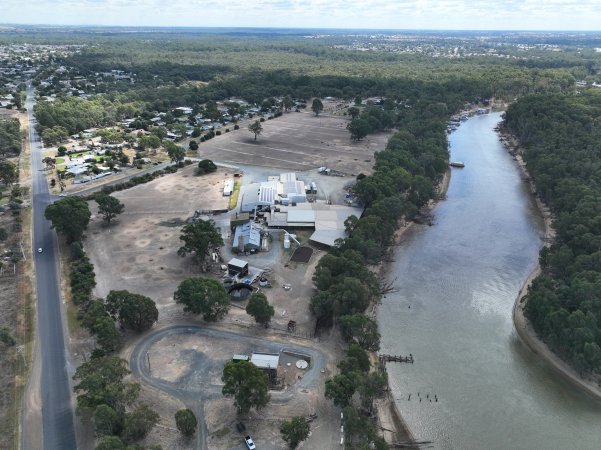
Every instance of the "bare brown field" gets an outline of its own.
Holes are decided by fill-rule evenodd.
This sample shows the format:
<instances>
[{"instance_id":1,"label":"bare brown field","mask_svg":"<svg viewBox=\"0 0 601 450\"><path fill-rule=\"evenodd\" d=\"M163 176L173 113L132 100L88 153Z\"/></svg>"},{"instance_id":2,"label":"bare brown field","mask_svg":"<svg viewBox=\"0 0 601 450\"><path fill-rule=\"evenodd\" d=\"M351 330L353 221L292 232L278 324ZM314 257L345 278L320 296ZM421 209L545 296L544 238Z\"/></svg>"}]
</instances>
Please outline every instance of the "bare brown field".
<instances>
[{"instance_id":1,"label":"bare brown field","mask_svg":"<svg viewBox=\"0 0 601 450\"><path fill-rule=\"evenodd\" d=\"M348 174L371 173L372 169L374 152L383 149L391 133L376 133L358 142L352 142L346 127L348 120L343 118L325 115L316 116L307 112L289 112L278 118L263 122L263 131L255 142L253 134L248 131L247 127L252 120L240 124L240 129L223 134L200 144L198 152L200 157L222 162L253 165L303 171L322 166L327 166Z\"/></svg>"},{"instance_id":2,"label":"bare brown field","mask_svg":"<svg viewBox=\"0 0 601 450\"><path fill-rule=\"evenodd\" d=\"M194 167L191 166L175 174L161 177L151 182L123 191L112 194L125 204L124 212L107 228L100 216L96 214L96 202L90 202L93 215L87 233L85 244L87 252L95 266L97 285L94 293L100 297L106 296L110 290L124 289L151 297L156 301L159 308L169 303L176 287L183 279L197 273L197 269L190 265L190 259L177 256L177 250L181 244L179 239L182 221L193 215L195 210L227 208L228 198L222 196L223 182L227 176L227 170L221 169L212 174L199 177L194 176Z\"/></svg>"}]
</instances>

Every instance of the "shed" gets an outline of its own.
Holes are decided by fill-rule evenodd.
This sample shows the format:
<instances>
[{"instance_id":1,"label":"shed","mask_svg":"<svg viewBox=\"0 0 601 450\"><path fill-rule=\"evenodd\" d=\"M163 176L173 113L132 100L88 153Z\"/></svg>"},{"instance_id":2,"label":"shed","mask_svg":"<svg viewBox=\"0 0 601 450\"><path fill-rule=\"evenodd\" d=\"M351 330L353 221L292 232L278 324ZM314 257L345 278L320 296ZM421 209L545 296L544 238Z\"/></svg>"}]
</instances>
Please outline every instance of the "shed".
<instances>
[{"instance_id":1,"label":"shed","mask_svg":"<svg viewBox=\"0 0 601 450\"><path fill-rule=\"evenodd\" d=\"M267 371L269 375L276 375L280 357L279 353L260 353L256 352L251 355L250 362L260 369Z\"/></svg>"},{"instance_id":2,"label":"shed","mask_svg":"<svg viewBox=\"0 0 601 450\"><path fill-rule=\"evenodd\" d=\"M244 251L255 250L259 249L261 246L261 227L251 222L249 222L236 226L232 246L232 248Z\"/></svg>"},{"instance_id":3,"label":"shed","mask_svg":"<svg viewBox=\"0 0 601 450\"><path fill-rule=\"evenodd\" d=\"M248 355L238 354L234 354L232 358L233 363L234 362L245 361L249 361L249 357Z\"/></svg>"},{"instance_id":4,"label":"shed","mask_svg":"<svg viewBox=\"0 0 601 450\"><path fill-rule=\"evenodd\" d=\"M248 262L235 258L234 258L229 261L227 266L229 275L236 276L245 276L248 272Z\"/></svg>"}]
</instances>

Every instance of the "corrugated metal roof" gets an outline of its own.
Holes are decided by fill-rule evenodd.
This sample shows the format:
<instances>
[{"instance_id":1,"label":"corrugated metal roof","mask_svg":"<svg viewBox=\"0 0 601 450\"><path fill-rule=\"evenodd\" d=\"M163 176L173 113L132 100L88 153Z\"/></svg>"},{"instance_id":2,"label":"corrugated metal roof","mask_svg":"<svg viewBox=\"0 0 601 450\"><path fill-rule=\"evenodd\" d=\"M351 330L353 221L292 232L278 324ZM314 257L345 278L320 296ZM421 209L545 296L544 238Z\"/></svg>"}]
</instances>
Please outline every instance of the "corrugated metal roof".
<instances>
[{"instance_id":1,"label":"corrugated metal roof","mask_svg":"<svg viewBox=\"0 0 601 450\"><path fill-rule=\"evenodd\" d=\"M282 183L291 182L296 182L296 175L294 172L290 172L288 173L281 173L280 176L280 180Z\"/></svg>"},{"instance_id":2,"label":"corrugated metal roof","mask_svg":"<svg viewBox=\"0 0 601 450\"><path fill-rule=\"evenodd\" d=\"M310 222L314 223L316 219L316 215L315 211L311 210L303 209L296 209L292 208L288 210L288 215L287 219L288 223L297 222L304 222L302 223Z\"/></svg>"},{"instance_id":3,"label":"corrugated metal roof","mask_svg":"<svg viewBox=\"0 0 601 450\"><path fill-rule=\"evenodd\" d=\"M256 367L266 369L277 369L279 362L279 354L261 353L253 353L251 356L250 362L254 364Z\"/></svg>"},{"instance_id":4,"label":"corrugated metal roof","mask_svg":"<svg viewBox=\"0 0 601 450\"><path fill-rule=\"evenodd\" d=\"M232 258L228 263L228 265L232 265L233 266L242 268L248 265L248 262L245 261L240 259L234 258Z\"/></svg>"},{"instance_id":5,"label":"corrugated metal roof","mask_svg":"<svg viewBox=\"0 0 601 450\"><path fill-rule=\"evenodd\" d=\"M261 242L261 227L253 223L245 223L236 227L234 235L233 243L234 247L239 245L239 240L242 236L244 246L249 244L260 248Z\"/></svg>"}]
</instances>

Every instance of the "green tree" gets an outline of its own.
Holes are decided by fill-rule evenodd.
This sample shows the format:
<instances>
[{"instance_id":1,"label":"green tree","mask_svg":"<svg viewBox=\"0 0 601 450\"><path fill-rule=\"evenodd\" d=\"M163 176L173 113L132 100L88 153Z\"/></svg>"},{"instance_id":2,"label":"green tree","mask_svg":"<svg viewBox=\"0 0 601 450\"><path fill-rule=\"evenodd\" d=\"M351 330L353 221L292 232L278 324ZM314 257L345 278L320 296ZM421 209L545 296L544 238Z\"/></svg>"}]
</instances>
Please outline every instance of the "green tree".
<instances>
[{"instance_id":1,"label":"green tree","mask_svg":"<svg viewBox=\"0 0 601 450\"><path fill-rule=\"evenodd\" d=\"M378 351L380 344L380 334L378 331L377 324L371 319L362 314L340 316L338 323L344 337L348 340L353 340L364 349L370 351Z\"/></svg>"},{"instance_id":2,"label":"green tree","mask_svg":"<svg viewBox=\"0 0 601 450\"><path fill-rule=\"evenodd\" d=\"M274 308L269 304L265 295L261 293L254 293L250 298L248 303L246 307L246 312L254 318L256 322L261 324L266 327L269 325L270 321L274 314Z\"/></svg>"},{"instance_id":3,"label":"green tree","mask_svg":"<svg viewBox=\"0 0 601 450\"><path fill-rule=\"evenodd\" d=\"M92 358L78 367L72 379L80 382L73 388L77 394L78 414L92 412L100 405L105 404L109 406L119 414L123 414L126 405L130 405L137 399L140 386L136 383L124 383L123 379L129 372L126 367L127 361L116 356L103 356Z\"/></svg>"},{"instance_id":4,"label":"green tree","mask_svg":"<svg viewBox=\"0 0 601 450\"><path fill-rule=\"evenodd\" d=\"M92 330L96 337L97 342L104 351L110 353L119 349L122 343L122 337L115 325L115 323L108 315L97 319L92 328Z\"/></svg>"},{"instance_id":5,"label":"green tree","mask_svg":"<svg viewBox=\"0 0 601 450\"><path fill-rule=\"evenodd\" d=\"M125 450L125 445L118 436L103 436L100 440L94 450Z\"/></svg>"},{"instance_id":6,"label":"green tree","mask_svg":"<svg viewBox=\"0 0 601 450\"><path fill-rule=\"evenodd\" d=\"M0 179L6 186L10 186L18 180L18 170L15 164L10 161L6 160L0 160Z\"/></svg>"},{"instance_id":7,"label":"green tree","mask_svg":"<svg viewBox=\"0 0 601 450\"><path fill-rule=\"evenodd\" d=\"M181 433L186 436L190 436L194 434L196 430L198 422L192 410L188 409L183 409L176 412L175 415L176 426Z\"/></svg>"},{"instance_id":8,"label":"green tree","mask_svg":"<svg viewBox=\"0 0 601 450\"><path fill-rule=\"evenodd\" d=\"M356 118L351 121L347 126L347 128L351 135L351 140L358 141L362 139L367 136L370 131L369 125L367 121L361 118Z\"/></svg>"},{"instance_id":9,"label":"green tree","mask_svg":"<svg viewBox=\"0 0 601 450\"><path fill-rule=\"evenodd\" d=\"M158 149L161 145L161 140L157 136L153 135L147 135L141 136L138 140L138 146L141 151L144 151L150 148L154 150Z\"/></svg>"},{"instance_id":10,"label":"green tree","mask_svg":"<svg viewBox=\"0 0 601 450\"><path fill-rule=\"evenodd\" d=\"M185 156L185 149L182 147L177 145L170 141L165 142L165 148L169 157L173 163L177 163L184 160Z\"/></svg>"},{"instance_id":11,"label":"green tree","mask_svg":"<svg viewBox=\"0 0 601 450\"><path fill-rule=\"evenodd\" d=\"M322 112L324 108L323 104L320 99L316 98L315 98L312 103L311 109L315 114L317 117L321 111Z\"/></svg>"},{"instance_id":12,"label":"green tree","mask_svg":"<svg viewBox=\"0 0 601 450\"><path fill-rule=\"evenodd\" d=\"M257 136L260 135L263 130L263 128L259 120L257 120L248 125L248 130L252 133L254 134L254 138L255 142L257 140Z\"/></svg>"},{"instance_id":13,"label":"green tree","mask_svg":"<svg viewBox=\"0 0 601 450\"><path fill-rule=\"evenodd\" d=\"M113 408L105 404L100 404L94 411L93 419L95 427L95 432L96 436L114 435L119 433L122 423L122 419Z\"/></svg>"},{"instance_id":14,"label":"green tree","mask_svg":"<svg viewBox=\"0 0 601 450\"><path fill-rule=\"evenodd\" d=\"M77 241L81 240L89 222L91 215L87 202L81 197L74 196L61 199L47 206L45 212L45 219L52 221L52 228L54 228L60 233L64 235L69 242Z\"/></svg>"},{"instance_id":15,"label":"green tree","mask_svg":"<svg viewBox=\"0 0 601 450\"><path fill-rule=\"evenodd\" d=\"M239 414L244 414L249 412L251 408L260 409L266 406L270 399L268 392L268 380L266 375L258 368L248 361L227 362L223 370L222 381L224 384L222 392L225 397L234 397L234 403L237 408Z\"/></svg>"},{"instance_id":16,"label":"green tree","mask_svg":"<svg viewBox=\"0 0 601 450\"><path fill-rule=\"evenodd\" d=\"M280 426L280 430L283 440L288 443L290 449L294 449L309 436L310 429L309 424L304 417L296 416L290 420L282 423Z\"/></svg>"},{"instance_id":17,"label":"green tree","mask_svg":"<svg viewBox=\"0 0 601 450\"><path fill-rule=\"evenodd\" d=\"M352 117L350 118L355 119L359 116L360 112L360 109L354 106L348 108L348 114Z\"/></svg>"},{"instance_id":18,"label":"green tree","mask_svg":"<svg viewBox=\"0 0 601 450\"><path fill-rule=\"evenodd\" d=\"M293 100L288 96L285 96L282 102L282 106L284 107L285 111L289 111L295 104Z\"/></svg>"},{"instance_id":19,"label":"green tree","mask_svg":"<svg viewBox=\"0 0 601 450\"><path fill-rule=\"evenodd\" d=\"M130 413L126 414L124 421L122 435L123 439L127 442L133 442L141 439L145 437L159 421L160 416L147 405L142 403L135 408L135 410Z\"/></svg>"},{"instance_id":20,"label":"green tree","mask_svg":"<svg viewBox=\"0 0 601 450\"><path fill-rule=\"evenodd\" d=\"M223 240L221 234L216 228L212 220L205 221L199 220L192 223L184 225L180 238L185 244L178 249L178 255L184 257L189 253L193 253L193 262L201 266L201 270L204 270L203 264L212 249L223 245Z\"/></svg>"},{"instance_id":21,"label":"green tree","mask_svg":"<svg viewBox=\"0 0 601 450\"><path fill-rule=\"evenodd\" d=\"M154 301L148 297L138 294L131 293L125 290L116 291L112 290L108 295L106 301L106 308L108 312L114 319L119 321L124 327L132 329L139 332L149 329L158 319L158 310Z\"/></svg>"},{"instance_id":22,"label":"green tree","mask_svg":"<svg viewBox=\"0 0 601 450\"><path fill-rule=\"evenodd\" d=\"M345 374L339 374L327 380L325 384L325 397L332 400L336 406L343 407L349 405L352 397L356 391L358 383L355 375L353 373Z\"/></svg>"},{"instance_id":23,"label":"green tree","mask_svg":"<svg viewBox=\"0 0 601 450\"><path fill-rule=\"evenodd\" d=\"M198 164L197 175L203 175L209 173L215 172L217 170L217 166L214 164L212 160L205 159L200 161L199 162Z\"/></svg>"},{"instance_id":24,"label":"green tree","mask_svg":"<svg viewBox=\"0 0 601 450\"><path fill-rule=\"evenodd\" d=\"M194 151L198 150L199 146L197 142L198 141L192 140L189 143L189 149L193 151Z\"/></svg>"},{"instance_id":25,"label":"green tree","mask_svg":"<svg viewBox=\"0 0 601 450\"><path fill-rule=\"evenodd\" d=\"M223 285L214 279L206 278L188 278L180 283L174 295L176 303L184 305L184 311L199 314L203 314L203 319L207 321L216 321L222 319L227 313L229 309L229 296Z\"/></svg>"},{"instance_id":26,"label":"green tree","mask_svg":"<svg viewBox=\"0 0 601 450\"><path fill-rule=\"evenodd\" d=\"M90 300L85 306L80 309L80 321L81 325L90 330L92 330L97 320L103 317L110 317L103 302L96 300Z\"/></svg>"},{"instance_id":27,"label":"green tree","mask_svg":"<svg viewBox=\"0 0 601 450\"><path fill-rule=\"evenodd\" d=\"M95 195L95 199L98 204L98 209L103 218L108 224L119 214L121 214L124 208L124 204L122 203L116 198L104 193Z\"/></svg>"}]
</instances>

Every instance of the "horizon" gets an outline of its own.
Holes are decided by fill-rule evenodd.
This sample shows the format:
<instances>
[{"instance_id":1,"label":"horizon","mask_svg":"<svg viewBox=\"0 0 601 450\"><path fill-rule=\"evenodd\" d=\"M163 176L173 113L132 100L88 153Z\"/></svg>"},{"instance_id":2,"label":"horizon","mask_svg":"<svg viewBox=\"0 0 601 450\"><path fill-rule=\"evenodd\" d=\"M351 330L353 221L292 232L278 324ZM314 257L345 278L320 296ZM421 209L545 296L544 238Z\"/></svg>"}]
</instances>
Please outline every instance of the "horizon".
<instances>
[{"instance_id":1,"label":"horizon","mask_svg":"<svg viewBox=\"0 0 601 450\"><path fill-rule=\"evenodd\" d=\"M250 4L241 0L232 0L225 4L212 0L173 0L167 4L159 0L36 0L24 3L19 0L4 0L2 22L10 26L39 26L189 28L261 28L351 30L474 31L592 32L601 31L601 3L596 0L531 0L524 2L513 0L502 2L487 0L362 0L348 4L341 0L259 0Z\"/></svg>"},{"instance_id":2,"label":"horizon","mask_svg":"<svg viewBox=\"0 0 601 450\"><path fill-rule=\"evenodd\" d=\"M496 29L472 28L375 28L367 27L363 28L353 27L298 27L276 26L230 26L226 25L220 26L162 25L129 25L107 24L88 24L84 23L72 24L30 23L0 22L0 33L8 31L1 28L6 27L40 28L73 29L81 28L86 29L98 28L119 29L174 30L240 30L301 31L358 31L423 33L427 32L450 33L551 33L564 34L568 33L601 34L601 30L587 29L509 29L500 28Z\"/></svg>"}]
</instances>

